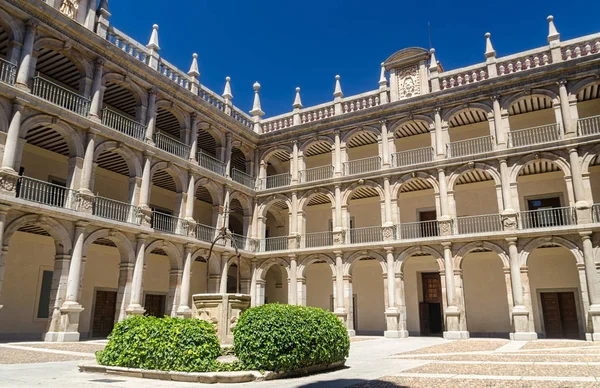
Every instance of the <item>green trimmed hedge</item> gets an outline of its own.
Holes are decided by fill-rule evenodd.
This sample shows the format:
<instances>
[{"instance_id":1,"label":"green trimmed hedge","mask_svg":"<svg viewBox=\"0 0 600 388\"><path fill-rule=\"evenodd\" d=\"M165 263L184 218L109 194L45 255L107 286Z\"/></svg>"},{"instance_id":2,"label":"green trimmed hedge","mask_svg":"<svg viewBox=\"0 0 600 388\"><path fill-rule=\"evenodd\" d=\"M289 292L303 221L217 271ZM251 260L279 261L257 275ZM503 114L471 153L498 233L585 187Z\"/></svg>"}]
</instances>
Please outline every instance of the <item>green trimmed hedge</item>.
<instances>
[{"instance_id":1,"label":"green trimmed hedge","mask_svg":"<svg viewBox=\"0 0 600 388\"><path fill-rule=\"evenodd\" d=\"M303 368L314 365L327 364L345 360L349 353L350 342L346 329L338 318L332 313L319 308L278 304L267 304L262 306L248 309L240 317L234 329L234 347L236 355L245 369L252 369L276 371L289 371Z\"/></svg>"},{"instance_id":2,"label":"green trimmed hedge","mask_svg":"<svg viewBox=\"0 0 600 388\"><path fill-rule=\"evenodd\" d=\"M165 317L161 318L146 316L134 316L116 324L111 334L107 345L104 350L96 353L96 357L99 364L104 365L157 370L163 370L191 372L202 372L220 369L216 359L220 354L221 350L214 326L208 322L196 319L185 319Z\"/></svg>"}]
</instances>

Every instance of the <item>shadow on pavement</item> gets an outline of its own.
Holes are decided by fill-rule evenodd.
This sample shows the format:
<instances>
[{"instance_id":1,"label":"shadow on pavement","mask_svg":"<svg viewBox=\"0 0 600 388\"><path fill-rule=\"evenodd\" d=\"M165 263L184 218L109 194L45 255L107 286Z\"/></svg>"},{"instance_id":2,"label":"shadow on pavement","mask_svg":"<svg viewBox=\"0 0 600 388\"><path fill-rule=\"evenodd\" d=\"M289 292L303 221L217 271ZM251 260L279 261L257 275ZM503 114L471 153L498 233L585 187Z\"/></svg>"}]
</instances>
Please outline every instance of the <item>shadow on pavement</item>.
<instances>
[{"instance_id":1,"label":"shadow on pavement","mask_svg":"<svg viewBox=\"0 0 600 388\"><path fill-rule=\"evenodd\" d=\"M340 388L344 387L367 388L408 388L407 386L385 381L376 380L354 379L337 379L327 381L315 382L307 384L300 386L302 388Z\"/></svg>"}]
</instances>

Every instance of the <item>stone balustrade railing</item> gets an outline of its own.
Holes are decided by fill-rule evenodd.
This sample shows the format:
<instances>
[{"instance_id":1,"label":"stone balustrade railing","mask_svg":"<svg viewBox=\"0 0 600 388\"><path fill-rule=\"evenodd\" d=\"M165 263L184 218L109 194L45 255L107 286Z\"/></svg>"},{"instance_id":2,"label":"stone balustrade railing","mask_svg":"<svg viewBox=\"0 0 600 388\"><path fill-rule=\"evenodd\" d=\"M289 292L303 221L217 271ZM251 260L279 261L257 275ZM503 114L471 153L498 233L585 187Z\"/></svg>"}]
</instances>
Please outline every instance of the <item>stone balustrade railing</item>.
<instances>
[{"instance_id":1,"label":"stone balustrade railing","mask_svg":"<svg viewBox=\"0 0 600 388\"><path fill-rule=\"evenodd\" d=\"M449 158L473 155L481 153L491 152L493 149L493 142L491 136L484 136L482 137L474 138L460 141L450 142L447 146L447 152Z\"/></svg>"},{"instance_id":2,"label":"stone balustrade railing","mask_svg":"<svg viewBox=\"0 0 600 388\"><path fill-rule=\"evenodd\" d=\"M175 139L161 132L157 132L154 139L156 147L181 158L187 160L189 156L190 147L186 144Z\"/></svg>"},{"instance_id":3,"label":"stone balustrade railing","mask_svg":"<svg viewBox=\"0 0 600 388\"><path fill-rule=\"evenodd\" d=\"M600 133L600 115L594 116L578 119L578 132L580 136L584 136L596 134Z\"/></svg>"},{"instance_id":4,"label":"stone balustrade railing","mask_svg":"<svg viewBox=\"0 0 600 388\"><path fill-rule=\"evenodd\" d=\"M488 78L487 67L486 63L481 63L471 66L442 73L440 80L440 86L442 90L448 89L472 83L480 81Z\"/></svg>"},{"instance_id":5,"label":"stone balustrade railing","mask_svg":"<svg viewBox=\"0 0 600 388\"><path fill-rule=\"evenodd\" d=\"M10 62L0 57L0 82L6 83L10 85L13 85L15 81L17 69L17 65Z\"/></svg>"},{"instance_id":6,"label":"stone balustrade railing","mask_svg":"<svg viewBox=\"0 0 600 388\"><path fill-rule=\"evenodd\" d=\"M485 214L487 215L465 216L457 217L454 224L455 228L455 234L467 234L484 233L502 231L503 229L502 222L500 214Z\"/></svg>"},{"instance_id":7,"label":"stone balustrade railing","mask_svg":"<svg viewBox=\"0 0 600 388\"><path fill-rule=\"evenodd\" d=\"M139 123L133 119L122 114L116 112L108 108L104 108L102 111L101 123L106 126L116 130L136 139L143 140L145 136L146 126Z\"/></svg>"},{"instance_id":8,"label":"stone balustrade railing","mask_svg":"<svg viewBox=\"0 0 600 388\"><path fill-rule=\"evenodd\" d=\"M143 45L128 36L115 28L111 26L108 30L106 38L108 41L126 53L145 64L149 64L149 57L150 55L148 49Z\"/></svg>"},{"instance_id":9,"label":"stone balustrade railing","mask_svg":"<svg viewBox=\"0 0 600 388\"><path fill-rule=\"evenodd\" d=\"M191 91L191 77L185 73L178 69L173 65L161 58L159 64L158 71L163 75L169 79L185 89Z\"/></svg>"},{"instance_id":10,"label":"stone balustrade railing","mask_svg":"<svg viewBox=\"0 0 600 388\"><path fill-rule=\"evenodd\" d=\"M563 48L561 49L563 60L569 60L589 55L594 54L600 53L600 34L594 34L583 37L578 38L563 42L562 44Z\"/></svg>"},{"instance_id":11,"label":"stone balustrade railing","mask_svg":"<svg viewBox=\"0 0 600 388\"><path fill-rule=\"evenodd\" d=\"M123 202L112 199L96 196L93 201L92 210L92 214L96 216L121 222L136 224L140 225L141 219L141 213L139 207Z\"/></svg>"},{"instance_id":12,"label":"stone balustrade railing","mask_svg":"<svg viewBox=\"0 0 600 388\"><path fill-rule=\"evenodd\" d=\"M518 147L544 143L559 140L561 139L561 132L560 125L555 123L556 124L552 124L517 130L512 130L508 132L509 147Z\"/></svg>"},{"instance_id":13,"label":"stone balustrade railing","mask_svg":"<svg viewBox=\"0 0 600 388\"><path fill-rule=\"evenodd\" d=\"M33 78L33 85L32 94L70 111L82 116L87 116L90 108L90 100L72 91L53 82L38 75Z\"/></svg>"},{"instance_id":14,"label":"stone balustrade railing","mask_svg":"<svg viewBox=\"0 0 600 388\"><path fill-rule=\"evenodd\" d=\"M546 65L552 63L551 53L548 47L544 47L532 50L498 59L497 67L499 76L510 74Z\"/></svg>"},{"instance_id":15,"label":"stone balustrade railing","mask_svg":"<svg viewBox=\"0 0 600 388\"><path fill-rule=\"evenodd\" d=\"M379 94L379 90L375 90L354 96L350 96L343 99L342 104L342 113L349 113L358 111L381 105Z\"/></svg>"},{"instance_id":16,"label":"stone balustrade railing","mask_svg":"<svg viewBox=\"0 0 600 388\"><path fill-rule=\"evenodd\" d=\"M527 211L523 211L519 212L519 229L530 229L550 227L565 226L576 225L576 214L573 207L558 207L556 208L542 209Z\"/></svg>"},{"instance_id":17,"label":"stone balustrade railing","mask_svg":"<svg viewBox=\"0 0 600 388\"><path fill-rule=\"evenodd\" d=\"M152 214L152 228L163 232L185 236L187 236L189 231L189 223L187 220L163 213L154 211Z\"/></svg>"},{"instance_id":18,"label":"stone balustrade railing","mask_svg":"<svg viewBox=\"0 0 600 388\"><path fill-rule=\"evenodd\" d=\"M49 206L69 209L74 210L78 210L78 192L60 185L55 184L24 176L20 176L17 185L17 197L29 201L38 203Z\"/></svg>"}]
</instances>

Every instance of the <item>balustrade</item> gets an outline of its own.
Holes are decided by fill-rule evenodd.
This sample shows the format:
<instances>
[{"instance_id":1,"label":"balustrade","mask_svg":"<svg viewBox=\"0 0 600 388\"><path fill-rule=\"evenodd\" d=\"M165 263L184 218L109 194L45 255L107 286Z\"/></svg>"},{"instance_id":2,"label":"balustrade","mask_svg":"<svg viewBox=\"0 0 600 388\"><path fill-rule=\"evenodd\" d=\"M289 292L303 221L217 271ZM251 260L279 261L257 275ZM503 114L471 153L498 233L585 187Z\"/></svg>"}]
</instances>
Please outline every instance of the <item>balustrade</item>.
<instances>
[{"instance_id":1,"label":"balustrade","mask_svg":"<svg viewBox=\"0 0 600 388\"><path fill-rule=\"evenodd\" d=\"M264 189L268 189L286 186L289 186L291 183L291 173L283 173L274 175L261 179L261 183L260 188L264 190Z\"/></svg>"},{"instance_id":2,"label":"balustrade","mask_svg":"<svg viewBox=\"0 0 600 388\"><path fill-rule=\"evenodd\" d=\"M302 124L310 122L318 121L327 118L335 116L334 103L326 103L314 107L310 107L302 110L300 116L301 122Z\"/></svg>"},{"instance_id":3,"label":"balustrade","mask_svg":"<svg viewBox=\"0 0 600 388\"><path fill-rule=\"evenodd\" d=\"M104 108L102 111L102 124L110 128L114 129L138 140L144 140L146 130L146 126L141 124L127 116L116 112L108 108Z\"/></svg>"},{"instance_id":4,"label":"balustrade","mask_svg":"<svg viewBox=\"0 0 600 388\"><path fill-rule=\"evenodd\" d=\"M417 222L401 223L398 227L397 238L402 240L426 238L435 237L440 235L439 224L437 220L430 221L421 221Z\"/></svg>"},{"instance_id":5,"label":"balustrade","mask_svg":"<svg viewBox=\"0 0 600 388\"><path fill-rule=\"evenodd\" d=\"M323 166L311 168L299 171L299 175L300 181L304 183L328 179L332 178L334 173L334 168L331 164L327 166Z\"/></svg>"},{"instance_id":6,"label":"balustrade","mask_svg":"<svg viewBox=\"0 0 600 388\"><path fill-rule=\"evenodd\" d=\"M219 175L224 176L226 171L226 167L224 163L212 156L207 154L200 150L197 154L198 165Z\"/></svg>"},{"instance_id":7,"label":"balustrade","mask_svg":"<svg viewBox=\"0 0 600 388\"><path fill-rule=\"evenodd\" d=\"M282 236L280 237L272 237L266 238L261 241L261 251L269 251L288 250L288 236Z\"/></svg>"},{"instance_id":8,"label":"balustrade","mask_svg":"<svg viewBox=\"0 0 600 388\"><path fill-rule=\"evenodd\" d=\"M450 142L447 146L448 154L448 158L465 156L472 155L489 152L493 151L492 136L484 136L482 137L475 138L454 142Z\"/></svg>"},{"instance_id":9,"label":"balustrade","mask_svg":"<svg viewBox=\"0 0 600 388\"><path fill-rule=\"evenodd\" d=\"M185 236L189 235L188 234L188 230L189 224L187 220L156 211L152 212L152 228L153 228L159 231Z\"/></svg>"},{"instance_id":10,"label":"balustrade","mask_svg":"<svg viewBox=\"0 0 600 388\"><path fill-rule=\"evenodd\" d=\"M232 118L240 123L244 126L250 129L253 129L253 123L251 117L250 117L246 114L237 108L236 107L232 107L231 116Z\"/></svg>"},{"instance_id":11,"label":"balustrade","mask_svg":"<svg viewBox=\"0 0 600 388\"><path fill-rule=\"evenodd\" d=\"M398 152L392 154L392 162L393 166L398 167L406 166L429 162L433 161L434 157L434 151L433 147L425 147L406 151Z\"/></svg>"},{"instance_id":12,"label":"balustrade","mask_svg":"<svg viewBox=\"0 0 600 388\"><path fill-rule=\"evenodd\" d=\"M113 27L111 26L108 30L106 39L111 43L126 53L147 65L149 61L149 53L147 48Z\"/></svg>"},{"instance_id":13,"label":"balustrade","mask_svg":"<svg viewBox=\"0 0 600 388\"><path fill-rule=\"evenodd\" d=\"M456 217L455 232L458 234L465 234L484 233L502 231L502 221L499 214L485 214L487 215L467 216Z\"/></svg>"},{"instance_id":14,"label":"balustrade","mask_svg":"<svg viewBox=\"0 0 600 388\"><path fill-rule=\"evenodd\" d=\"M576 223L576 216L573 208L569 207L559 207L555 208L541 209L536 210L519 212L519 225L520 229L529 229L575 225Z\"/></svg>"},{"instance_id":15,"label":"balustrade","mask_svg":"<svg viewBox=\"0 0 600 388\"><path fill-rule=\"evenodd\" d=\"M28 177L22 175L17 182L17 197L26 200L54 207L66 208L73 210L78 210L78 192L74 190L58 185Z\"/></svg>"},{"instance_id":16,"label":"balustrade","mask_svg":"<svg viewBox=\"0 0 600 388\"><path fill-rule=\"evenodd\" d=\"M359 243L363 243L378 242L383 241L383 235L381 226L369 226L371 227L352 228L349 235L351 244Z\"/></svg>"},{"instance_id":17,"label":"balustrade","mask_svg":"<svg viewBox=\"0 0 600 388\"><path fill-rule=\"evenodd\" d=\"M197 223L196 226L196 239L206 242L212 243L216 235L216 228L199 223Z\"/></svg>"},{"instance_id":18,"label":"balustrade","mask_svg":"<svg viewBox=\"0 0 600 388\"><path fill-rule=\"evenodd\" d=\"M249 250L248 243L248 238L245 236L234 233L231 233L231 237L235 243L236 247L240 250Z\"/></svg>"},{"instance_id":19,"label":"balustrade","mask_svg":"<svg viewBox=\"0 0 600 388\"><path fill-rule=\"evenodd\" d=\"M600 34L596 34L593 38L578 42L570 43L580 39L581 38L562 42L562 52L563 60L570 60L589 55L600 53Z\"/></svg>"},{"instance_id":20,"label":"balustrade","mask_svg":"<svg viewBox=\"0 0 600 388\"><path fill-rule=\"evenodd\" d=\"M82 116L88 116L90 105L90 100L70 90L56 84L38 75L34 77L33 82L34 80L32 94L50 102L63 108L71 111Z\"/></svg>"},{"instance_id":21,"label":"balustrade","mask_svg":"<svg viewBox=\"0 0 600 388\"><path fill-rule=\"evenodd\" d=\"M122 202L107 198L96 196L94 199L92 211L93 211L93 215L100 217L117 221L135 224L140 224L141 220L141 213L139 207Z\"/></svg>"},{"instance_id":22,"label":"balustrade","mask_svg":"<svg viewBox=\"0 0 600 388\"><path fill-rule=\"evenodd\" d=\"M14 64L4 59L0 58L0 82L6 83L10 85L13 85L16 79L17 65Z\"/></svg>"},{"instance_id":23,"label":"balustrade","mask_svg":"<svg viewBox=\"0 0 600 388\"><path fill-rule=\"evenodd\" d=\"M219 96L202 85L201 84L198 93L199 97L220 111L224 111L225 104L223 98Z\"/></svg>"},{"instance_id":24,"label":"balustrade","mask_svg":"<svg viewBox=\"0 0 600 388\"><path fill-rule=\"evenodd\" d=\"M484 63L475 65L455 71L451 71L442 73L441 81L440 85L442 90L456 87L484 80L488 78L487 69L487 65Z\"/></svg>"},{"instance_id":25,"label":"balustrade","mask_svg":"<svg viewBox=\"0 0 600 388\"><path fill-rule=\"evenodd\" d=\"M379 90L356 96L351 96L345 99L342 104L343 109L343 113L349 113L358 111L373 107L380 105Z\"/></svg>"},{"instance_id":26,"label":"balustrade","mask_svg":"<svg viewBox=\"0 0 600 388\"><path fill-rule=\"evenodd\" d=\"M583 118L578 120L577 126L578 128L578 132L580 136L584 136L596 134L600 133L600 114L599 116L595 116Z\"/></svg>"},{"instance_id":27,"label":"balustrade","mask_svg":"<svg viewBox=\"0 0 600 388\"><path fill-rule=\"evenodd\" d=\"M344 175L351 175L380 170L381 168L381 156L375 156L373 157L364 158L346 162L343 163Z\"/></svg>"},{"instance_id":28,"label":"balustrade","mask_svg":"<svg viewBox=\"0 0 600 388\"><path fill-rule=\"evenodd\" d=\"M255 178L241 171L234 168L231 171L231 178L232 180L245 186L254 189L255 187Z\"/></svg>"},{"instance_id":29,"label":"balustrade","mask_svg":"<svg viewBox=\"0 0 600 388\"><path fill-rule=\"evenodd\" d=\"M498 59L499 62L498 67L498 75L504 75L539 67L546 65L551 63L551 55L550 51L544 50L545 51L536 52L526 55L522 53L505 58Z\"/></svg>"},{"instance_id":30,"label":"balustrade","mask_svg":"<svg viewBox=\"0 0 600 388\"><path fill-rule=\"evenodd\" d=\"M185 73L181 71L171 64L162 58L161 57L159 64L158 71L167 78L183 88L187 90L191 90L191 81L189 76Z\"/></svg>"},{"instance_id":31,"label":"balustrade","mask_svg":"<svg viewBox=\"0 0 600 388\"><path fill-rule=\"evenodd\" d=\"M517 147L543 143L560 140L561 138L561 133L560 126L557 122L556 124L552 124L517 130L512 130L508 132L509 146L512 147Z\"/></svg>"},{"instance_id":32,"label":"balustrade","mask_svg":"<svg viewBox=\"0 0 600 388\"><path fill-rule=\"evenodd\" d=\"M315 232L307 233L302 236L302 246L307 248L314 247L330 246L333 245L333 232L329 231L325 231L323 232Z\"/></svg>"},{"instance_id":33,"label":"balustrade","mask_svg":"<svg viewBox=\"0 0 600 388\"><path fill-rule=\"evenodd\" d=\"M190 147L187 145L163 133L159 132L155 134L155 143L158 148L170 153L179 157L187 160L189 157L189 153Z\"/></svg>"}]
</instances>

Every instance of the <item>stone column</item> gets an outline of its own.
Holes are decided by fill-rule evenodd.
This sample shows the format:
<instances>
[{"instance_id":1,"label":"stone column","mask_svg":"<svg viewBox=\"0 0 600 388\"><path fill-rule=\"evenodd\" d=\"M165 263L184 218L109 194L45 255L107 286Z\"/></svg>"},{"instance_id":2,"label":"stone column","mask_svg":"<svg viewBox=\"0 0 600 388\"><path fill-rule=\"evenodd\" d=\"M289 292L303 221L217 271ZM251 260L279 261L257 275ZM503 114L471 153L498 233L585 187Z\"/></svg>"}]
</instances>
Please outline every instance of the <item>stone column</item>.
<instances>
[{"instance_id":1,"label":"stone column","mask_svg":"<svg viewBox=\"0 0 600 388\"><path fill-rule=\"evenodd\" d=\"M198 123L197 115L194 111L191 115L191 128L190 137L188 142L190 146L190 155L189 159L193 162L197 162L197 155L198 131L198 127L197 129Z\"/></svg>"},{"instance_id":2,"label":"stone column","mask_svg":"<svg viewBox=\"0 0 600 388\"><path fill-rule=\"evenodd\" d=\"M453 264L453 257L450 242L444 242L442 245L444 249L444 263L447 306L444 312L446 324L443 336L447 339L465 339L469 338L469 334L466 330L466 321L464 311L461 311L459 299L462 298L462 283L460 278L458 283L455 283L455 272Z\"/></svg>"},{"instance_id":3,"label":"stone column","mask_svg":"<svg viewBox=\"0 0 600 388\"><path fill-rule=\"evenodd\" d=\"M452 219L449 212L449 203L447 187L447 183L444 168L438 168L439 186L440 207L441 215L438 215L438 219L440 231L440 235L445 236L452 234Z\"/></svg>"},{"instance_id":4,"label":"stone column","mask_svg":"<svg viewBox=\"0 0 600 388\"><path fill-rule=\"evenodd\" d=\"M232 144L232 136L231 132L227 132L226 135L226 140L225 155L224 160L226 168L225 172L227 177L231 176L231 166Z\"/></svg>"},{"instance_id":5,"label":"stone column","mask_svg":"<svg viewBox=\"0 0 600 388\"><path fill-rule=\"evenodd\" d=\"M32 19L31 19L26 22L26 29L23 46L21 52L20 63L16 78L15 86L24 89L29 90L28 84L32 70L31 68L33 63L33 50L36 30L38 26L38 22Z\"/></svg>"},{"instance_id":6,"label":"stone column","mask_svg":"<svg viewBox=\"0 0 600 388\"><path fill-rule=\"evenodd\" d=\"M299 168L298 169L299 162L299 158L298 143L296 139L294 139L292 143L292 158L290 162L291 183L292 185L297 184L298 184L299 180L299 172L298 174Z\"/></svg>"},{"instance_id":7,"label":"stone column","mask_svg":"<svg viewBox=\"0 0 600 388\"><path fill-rule=\"evenodd\" d=\"M289 254L290 262L290 277L288 295L288 304L293 305L298 305L298 286L297 279L298 281L297 272L297 258L295 254Z\"/></svg>"},{"instance_id":8,"label":"stone column","mask_svg":"<svg viewBox=\"0 0 600 388\"><path fill-rule=\"evenodd\" d=\"M142 306L143 283L143 279L145 262L146 240L148 236L145 234L138 234L137 237L136 256L132 284L131 299L126 311L130 315L143 315L146 311Z\"/></svg>"},{"instance_id":9,"label":"stone column","mask_svg":"<svg viewBox=\"0 0 600 388\"><path fill-rule=\"evenodd\" d=\"M568 149L569 155L569 159L571 171L572 182L577 218L577 223L581 224L592 223L591 205L587 202L583 182L583 178L581 170L581 165L577 148L575 146Z\"/></svg>"},{"instance_id":10,"label":"stone column","mask_svg":"<svg viewBox=\"0 0 600 388\"><path fill-rule=\"evenodd\" d=\"M382 148L382 168L388 168L391 166L390 159L390 154L388 137L387 122L385 119L380 121L381 126Z\"/></svg>"},{"instance_id":11,"label":"stone column","mask_svg":"<svg viewBox=\"0 0 600 388\"><path fill-rule=\"evenodd\" d=\"M8 244L4 245L4 241L3 236L5 227L6 219L7 214L10 209L10 205L0 204L0 249L1 247L0 255L0 296L1 296L4 277L5 273L6 259L8 251ZM0 305L0 310L2 309L2 305Z\"/></svg>"},{"instance_id":12,"label":"stone column","mask_svg":"<svg viewBox=\"0 0 600 388\"><path fill-rule=\"evenodd\" d=\"M507 231L516 230L518 226L517 217L517 213L513 207L511 191L507 161L506 159L499 159L501 182L501 189L503 205L503 209L501 213L503 229Z\"/></svg>"},{"instance_id":13,"label":"stone column","mask_svg":"<svg viewBox=\"0 0 600 388\"><path fill-rule=\"evenodd\" d=\"M117 316L117 323L127 318L127 314L126 310L128 305L131 298L132 278L133 278L134 264L132 263L124 263L122 262L119 267L119 272L117 300L117 307L119 310Z\"/></svg>"},{"instance_id":14,"label":"stone column","mask_svg":"<svg viewBox=\"0 0 600 388\"><path fill-rule=\"evenodd\" d=\"M16 185L18 178L18 174L16 171L17 161L21 156L16 154L20 148L18 144L22 120L22 116L25 106L23 101L19 99L14 99L12 116L6 137L2 162L2 165L0 169L0 191L7 195L16 196Z\"/></svg>"},{"instance_id":15,"label":"stone column","mask_svg":"<svg viewBox=\"0 0 600 388\"><path fill-rule=\"evenodd\" d=\"M92 207L94 196L92 189L93 175L95 170L94 165L95 142L97 134L96 129L89 128L87 134L87 142L84 157L80 181L79 185L80 189L79 195L81 203L80 204L80 210L92 214Z\"/></svg>"},{"instance_id":16,"label":"stone column","mask_svg":"<svg viewBox=\"0 0 600 388\"><path fill-rule=\"evenodd\" d=\"M596 267L596 263L594 257L594 253L591 238L591 231L585 231L579 233L581 237L582 241L586 279L586 283L588 292L589 305L588 310L589 319L588 320L590 324L586 336L588 340L596 341L600 341L600 281Z\"/></svg>"},{"instance_id":17,"label":"stone column","mask_svg":"<svg viewBox=\"0 0 600 388\"><path fill-rule=\"evenodd\" d=\"M399 325L400 312L396 304L396 276L394 268L394 251L392 247L386 247L387 283L387 288L388 306L385 311L386 323L386 329L384 332L384 336L388 338L394 338L407 337L409 333L400 333L400 323Z\"/></svg>"},{"instance_id":18,"label":"stone column","mask_svg":"<svg viewBox=\"0 0 600 388\"><path fill-rule=\"evenodd\" d=\"M187 191L185 207L185 214L183 218L189 221L194 222L194 215L195 193L195 178L194 174L190 172L189 177Z\"/></svg>"},{"instance_id":19,"label":"stone column","mask_svg":"<svg viewBox=\"0 0 600 388\"><path fill-rule=\"evenodd\" d=\"M146 133L146 142L151 143L149 144L154 144L153 135L154 137L156 118L156 89L152 88L148 90L148 102L147 115L146 126L147 124Z\"/></svg>"},{"instance_id":20,"label":"stone column","mask_svg":"<svg viewBox=\"0 0 600 388\"><path fill-rule=\"evenodd\" d=\"M151 191L152 178L151 174L152 160L153 153L146 151L144 153L144 163L142 175L142 179L140 191L139 196L139 206L142 213L142 225L149 227L151 224L151 216L152 212L149 206L150 197Z\"/></svg>"},{"instance_id":21,"label":"stone column","mask_svg":"<svg viewBox=\"0 0 600 388\"><path fill-rule=\"evenodd\" d=\"M511 284L513 301L512 302L511 321L512 331L510 334L510 340L533 340L537 339L537 334L534 329L533 324L532 310L531 301L529 295L525 296L525 283L528 288L529 286L526 267L521 268L519 260L519 256L517 244L517 238L514 237L506 239L509 247L510 271ZM526 282L522 282L525 277Z\"/></svg>"},{"instance_id":22,"label":"stone column","mask_svg":"<svg viewBox=\"0 0 600 388\"><path fill-rule=\"evenodd\" d=\"M89 115L92 120L100 122L100 114L102 106L102 82L104 59L98 58L95 62L93 78L92 86L90 110Z\"/></svg>"},{"instance_id":23,"label":"stone column","mask_svg":"<svg viewBox=\"0 0 600 388\"><path fill-rule=\"evenodd\" d=\"M494 126L495 130L496 144L501 148L507 148L506 133L506 129L503 122L502 113L500 102L500 95L495 94L491 97L493 105Z\"/></svg>"},{"instance_id":24,"label":"stone column","mask_svg":"<svg viewBox=\"0 0 600 388\"><path fill-rule=\"evenodd\" d=\"M251 278L250 289L251 301L250 303L251 307L255 307L257 304L257 270L256 259L254 258L252 259L251 260Z\"/></svg>"},{"instance_id":25,"label":"stone column","mask_svg":"<svg viewBox=\"0 0 600 388\"><path fill-rule=\"evenodd\" d=\"M562 118L565 137L568 138L577 136L576 130L576 126L573 121L571 117L570 107L568 94L566 86L567 82L566 79L562 79L557 82L559 87L560 109Z\"/></svg>"},{"instance_id":26,"label":"stone column","mask_svg":"<svg viewBox=\"0 0 600 388\"><path fill-rule=\"evenodd\" d=\"M181 281L180 296L179 305L177 309L177 315L184 318L191 318L192 314L192 311L189 305L190 301L191 276L192 256L195 246L188 243L185 247L185 253L182 277Z\"/></svg>"},{"instance_id":27,"label":"stone column","mask_svg":"<svg viewBox=\"0 0 600 388\"><path fill-rule=\"evenodd\" d=\"M288 249L294 249L299 248L299 244L300 236L298 232L298 205L297 192L293 191L291 194L291 205L289 221Z\"/></svg>"},{"instance_id":28,"label":"stone column","mask_svg":"<svg viewBox=\"0 0 600 388\"><path fill-rule=\"evenodd\" d=\"M335 176L339 176L343 175L342 165L341 144L340 134L339 130L335 130L334 133L334 174Z\"/></svg>"},{"instance_id":29,"label":"stone column","mask_svg":"<svg viewBox=\"0 0 600 388\"><path fill-rule=\"evenodd\" d=\"M334 215L333 226L333 244L336 245L343 244L345 241L345 229L342 225L342 201L341 186L338 184L336 184L334 193L335 193Z\"/></svg>"},{"instance_id":30,"label":"stone column","mask_svg":"<svg viewBox=\"0 0 600 388\"><path fill-rule=\"evenodd\" d=\"M409 333L407 329L406 314L405 290L404 283L404 275L401 271L395 274L395 281L396 285L395 288L396 295L395 299L397 307L399 311L398 325L399 337L401 338L408 337Z\"/></svg>"},{"instance_id":31,"label":"stone column","mask_svg":"<svg viewBox=\"0 0 600 388\"><path fill-rule=\"evenodd\" d=\"M68 280L69 272L70 256L66 254L57 254L55 257L52 282L49 305L49 315L50 317L47 331L44 336L44 341L50 342L74 341L79 340L78 336L71 335L69 339L64 339L63 318L61 308L65 300L66 294L66 288Z\"/></svg>"},{"instance_id":32,"label":"stone column","mask_svg":"<svg viewBox=\"0 0 600 388\"><path fill-rule=\"evenodd\" d=\"M434 119L435 126L436 154L438 159L444 159L446 154L445 144L442 126L441 113L441 108L435 108Z\"/></svg>"},{"instance_id":33,"label":"stone column","mask_svg":"<svg viewBox=\"0 0 600 388\"><path fill-rule=\"evenodd\" d=\"M336 304L334 312L335 314L345 325L348 329L348 314L345 308L344 297L344 285L343 262L343 255L342 251L334 251L336 259L336 264L335 268L336 272L335 282L336 290Z\"/></svg>"}]
</instances>

